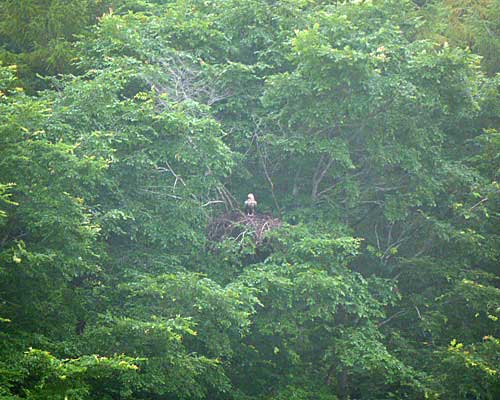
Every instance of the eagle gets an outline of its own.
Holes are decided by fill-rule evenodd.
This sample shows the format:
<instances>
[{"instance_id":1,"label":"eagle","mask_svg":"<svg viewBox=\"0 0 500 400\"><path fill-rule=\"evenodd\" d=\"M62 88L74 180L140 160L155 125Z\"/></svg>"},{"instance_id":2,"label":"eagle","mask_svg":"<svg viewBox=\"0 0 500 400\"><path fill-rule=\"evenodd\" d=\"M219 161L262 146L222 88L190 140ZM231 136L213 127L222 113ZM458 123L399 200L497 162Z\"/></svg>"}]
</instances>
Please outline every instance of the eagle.
<instances>
[{"instance_id":1,"label":"eagle","mask_svg":"<svg viewBox=\"0 0 500 400\"><path fill-rule=\"evenodd\" d=\"M256 209L257 203L255 200L254 195L250 193L247 197L248 197L246 201L244 202L245 206L245 213L250 216L251 216L255 215L255 211Z\"/></svg>"}]
</instances>

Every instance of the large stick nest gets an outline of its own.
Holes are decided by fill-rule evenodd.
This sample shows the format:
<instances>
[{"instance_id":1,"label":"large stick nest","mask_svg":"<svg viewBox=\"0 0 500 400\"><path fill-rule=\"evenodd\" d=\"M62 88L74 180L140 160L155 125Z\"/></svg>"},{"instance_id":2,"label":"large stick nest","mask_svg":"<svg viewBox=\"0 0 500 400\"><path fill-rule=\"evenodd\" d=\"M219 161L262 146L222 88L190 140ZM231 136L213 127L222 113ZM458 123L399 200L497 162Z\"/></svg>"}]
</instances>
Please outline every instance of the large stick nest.
<instances>
[{"instance_id":1,"label":"large stick nest","mask_svg":"<svg viewBox=\"0 0 500 400\"><path fill-rule=\"evenodd\" d=\"M265 233L282 226L282 221L269 215L262 214L248 215L241 212L234 211L225 213L214 219L209 225L207 229L207 235L209 240L214 241L221 241L228 238L232 238L241 242L247 237L252 237L256 244L260 244L264 239Z\"/></svg>"}]
</instances>

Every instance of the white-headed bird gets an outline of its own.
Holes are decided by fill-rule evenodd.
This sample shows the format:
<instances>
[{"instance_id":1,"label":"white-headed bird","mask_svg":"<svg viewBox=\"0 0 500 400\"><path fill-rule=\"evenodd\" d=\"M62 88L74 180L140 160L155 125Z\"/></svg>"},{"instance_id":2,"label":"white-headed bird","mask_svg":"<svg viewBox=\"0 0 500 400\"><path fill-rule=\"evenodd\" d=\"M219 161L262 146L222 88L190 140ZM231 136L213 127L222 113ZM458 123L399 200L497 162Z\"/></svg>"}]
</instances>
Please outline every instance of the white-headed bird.
<instances>
[{"instance_id":1,"label":"white-headed bird","mask_svg":"<svg viewBox=\"0 0 500 400\"><path fill-rule=\"evenodd\" d=\"M257 203L254 197L254 195L250 193L249 195L248 193L248 197L244 204L245 204L245 213L250 216L251 216L255 215L255 211L256 209Z\"/></svg>"}]
</instances>

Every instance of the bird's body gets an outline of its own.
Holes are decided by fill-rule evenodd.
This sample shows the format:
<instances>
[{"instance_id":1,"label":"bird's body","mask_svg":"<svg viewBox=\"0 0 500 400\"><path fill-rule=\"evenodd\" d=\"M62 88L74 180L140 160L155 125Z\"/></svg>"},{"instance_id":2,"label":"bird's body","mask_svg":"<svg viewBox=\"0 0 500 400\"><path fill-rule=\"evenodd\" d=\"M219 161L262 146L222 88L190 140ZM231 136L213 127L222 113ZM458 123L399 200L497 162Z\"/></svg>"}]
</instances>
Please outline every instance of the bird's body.
<instances>
[{"instance_id":1,"label":"bird's body","mask_svg":"<svg viewBox=\"0 0 500 400\"><path fill-rule=\"evenodd\" d=\"M257 207L257 202L256 202L253 194L248 194L248 197L244 204L245 204L245 213L250 216L251 216L255 215L256 205Z\"/></svg>"}]
</instances>

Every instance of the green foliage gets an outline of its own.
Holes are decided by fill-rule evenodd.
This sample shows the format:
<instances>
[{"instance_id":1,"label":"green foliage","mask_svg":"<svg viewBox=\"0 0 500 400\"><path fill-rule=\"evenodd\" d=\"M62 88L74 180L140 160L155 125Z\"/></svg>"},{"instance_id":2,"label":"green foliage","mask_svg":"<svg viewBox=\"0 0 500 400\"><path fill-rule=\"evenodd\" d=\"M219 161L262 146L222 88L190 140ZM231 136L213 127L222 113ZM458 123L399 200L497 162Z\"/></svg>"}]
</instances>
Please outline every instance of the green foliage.
<instances>
[{"instance_id":1,"label":"green foliage","mask_svg":"<svg viewBox=\"0 0 500 400\"><path fill-rule=\"evenodd\" d=\"M304 235L304 230L300 230L302 238L294 242L287 235L294 235L293 228L277 236L278 244L277 252L262 264L247 270L241 277L246 285L257 290L260 306L255 314L252 331L245 342L245 375L257 377L258 387L254 379L248 382L249 390L256 391L272 392L276 386L283 391L290 382L296 387L300 387L305 376L311 382L336 382L345 389L352 381L356 382L355 394L374 396L389 392L401 394L419 390L410 370L388 352L374 322L384 317L384 308L396 301L389 282L381 282L377 285L372 285L359 274L346 267L345 262L357 252L359 244L355 239L313 238ZM265 371L267 363L273 367L273 371ZM359 382L371 382L366 387Z\"/></svg>"},{"instance_id":2,"label":"green foliage","mask_svg":"<svg viewBox=\"0 0 500 400\"><path fill-rule=\"evenodd\" d=\"M499 58L500 42L499 38L500 28L500 2L496 0L471 1L467 0L448 0L444 1L431 1L426 4L423 13L428 19L428 24L434 24L430 26L424 25L426 34L430 30L437 40L442 42L447 41L463 48L467 47L483 57L481 64L484 70L488 73L493 75L499 72Z\"/></svg>"},{"instance_id":3,"label":"green foliage","mask_svg":"<svg viewBox=\"0 0 500 400\"><path fill-rule=\"evenodd\" d=\"M445 360L445 364L447 371L444 378L448 382L446 395L452 397L461 398L472 395L478 398L493 399L500 394L500 389L498 377L499 371L498 355L500 350L500 343L498 339L490 336L485 336L482 343L474 344L466 347L455 340L451 341ZM460 375L461 379L457 379Z\"/></svg>"},{"instance_id":4,"label":"green foliage","mask_svg":"<svg viewBox=\"0 0 500 400\"><path fill-rule=\"evenodd\" d=\"M109 380L116 379L116 375L127 375L139 368L131 357L119 356L110 358L95 356L85 356L75 359L69 359L59 360L46 351L30 349L21 363L21 367L26 371L26 383L23 392L26 397L32 399L40 399L49 397L55 399L73 398L78 399L88 398L91 390L89 381L104 383ZM119 394L126 398L127 389L123 388Z\"/></svg>"},{"instance_id":5,"label":"green foliage","mask_svg":"<svg viewBox=\"0 0 500 400\"><path fill-rule=\"evenodd\" d=\"M272 400L421 399L498 399L499 352L500 166L498 51L499 1L437 1L179 0L75 1L5 0L0 9L0 367L0 399L213 399ZM207 225L226 211L235 212L250 191L256 195L259 211L284 220L260 242L248 235L215 243L207 238Z\"/></svg>"}]
</instances>

